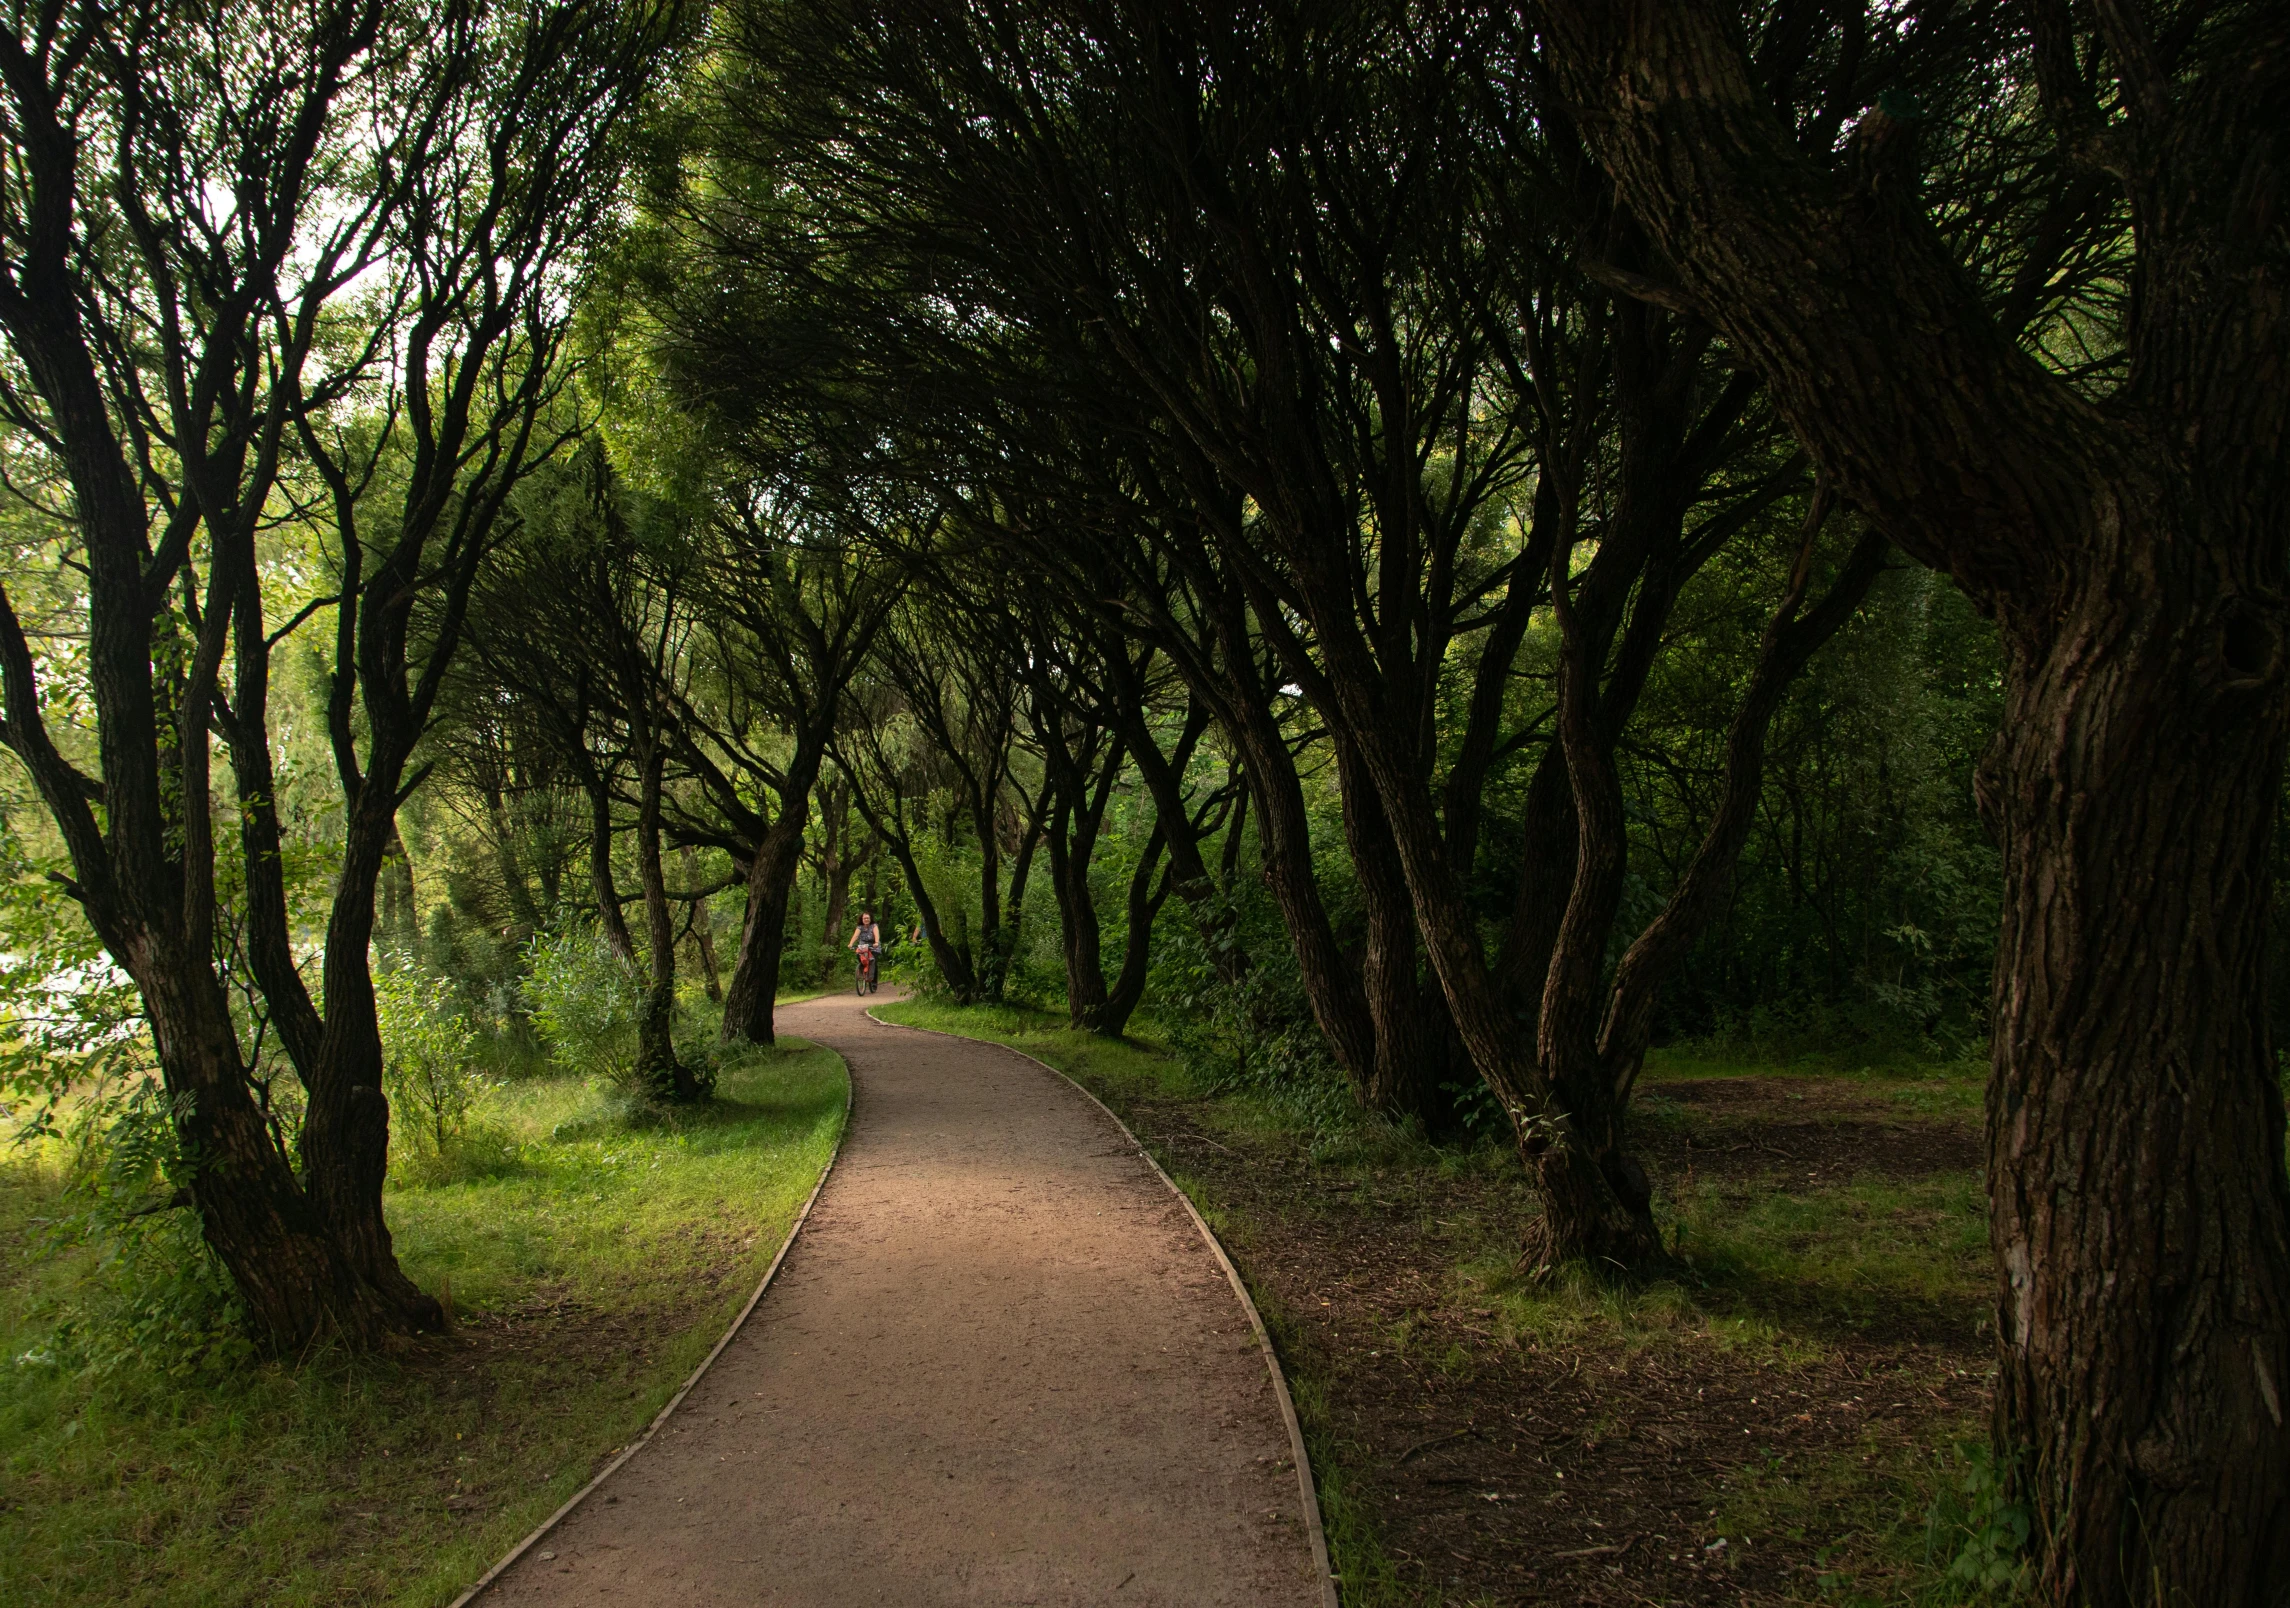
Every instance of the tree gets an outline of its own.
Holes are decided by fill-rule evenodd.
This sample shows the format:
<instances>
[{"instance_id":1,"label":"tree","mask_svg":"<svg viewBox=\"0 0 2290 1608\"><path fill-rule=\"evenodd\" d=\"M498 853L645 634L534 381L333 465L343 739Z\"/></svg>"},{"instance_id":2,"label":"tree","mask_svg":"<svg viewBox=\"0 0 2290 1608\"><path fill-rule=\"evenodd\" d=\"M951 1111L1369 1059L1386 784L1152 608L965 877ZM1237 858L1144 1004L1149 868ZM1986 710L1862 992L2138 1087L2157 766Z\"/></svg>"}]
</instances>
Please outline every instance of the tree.
<instances>
[{"instance_id":1,"label":"tree","mask_svg":"<svg viewBox=\"0 0 2290 1608\"><path fill-rule=\"evenodd\" d=\"M77 765L42 714L39 655L0 594L1 737L26 765L70 852L73 897L141 991L197 1177L188 1192L259 1329L288 1349L330 1330L357 1340L441 1322L441 1310L397 1269L379 1207L388 1129L367 954L377 876L392 847L407 762L455 639L455 581L487 546L500 497L535 452L535 410L556 386L551 333L573 248L613 180L620 123L640 98L677 14L576 3L514 18L489 8L397 9L314 0L242 18L217 5L154 0L127 8L15 7L0 53L9 161L0 178L0 333L7 343L0 406L10 430L53 465L69 499L47 511L84 572L97 773ZM279 636L331 602L341 623L334 720L350 811L321 1018L291 962L268 750L269 655ZM247 1097L248 1061L218 975L210 732L230 748L247 876L247 952L270 1017L310 1094L298 1179ZM343 544L338 588L273 631L264 619L262 546L278 520L298 514L330 528ZM402 490L368 585L366 511ZM363 761L352 736L354 711L368 723ZM358 459L331 450L365 432Z\"/></svg>"},{"instance_id":2,"label":"tree","mask_svg":"<svg viewBox=\"0 0 2290 1608\"><path fill-rule=\"evenodd\" d=\"M1712 360L1707 326L1608 307L1572 268L1515 275L1474 175L1490 121L1467 65L1504 37L1490 12L1364 5L1129 12L1087 5L1047 18L996 5L923 9L895 31L853 11L756 9L744 41L784 90L757 141L826 221L795 227L779 279L805 288L829 283L834 252L869 247L833 284L856 306L849 346L900 381L945 360L967 377L1007 379L984 430L1059 458L1030 407L1102 421L1129 482L1060 465L1086 491L1027 521L1034 553L1052 553L1081 507L1096 537L1144 502L1133 529L1219 635L1213 675L1170 620L1159 638L1247 759L1262 839L1324 1031L1373 1107L1431 1117L1453 1044L1497 1095L1541 1199L1540 1256L1632 1265L1660 1254L1646 1178L1627 1153L1621 1116L1644 1040L1638 1024L1740 846L1730 827L1706 841L1693 896L1670 909L1618 995L1605 987L1624 873L1611 758L1681 587L1726 540L1768 535L1799 466L1769 461L1755 388ZM1502 742L1504 700L1526 624L1547 598L1564 621L1559 723L1506 954L1490 964L1473 900L1478 792ZM1367 938L1351 978L1314 906L1309 838L1273 714L1283 686L1313 711L1333 756ZM1803 668L1797 643L1839 628L1877 570L1878 547L1862 542L1801 620L1812 552L1784 597L1768 669ZM1473 640L1471 719L1450 749L1438 715ZM1594 194L1537 216L1553 232L1605 225ZM1578 596L1567 572L1578 545L1596 543ZM1761 759L1762 727L1731 748L1745 767ZM1566 193L1573 176L1547 158L1541 188ZM1611 502L1586 496L1591 472L1620 484ZM901 306L883 284L930 286Z\"/></svg>"},{"instance_id":3,"label":"tree","mask_svg":"<svg viewBox=\"0 0 2290 1608\"><path fill-rule=\"evenodd\" d=\"M735 821L745 845L747 908L732 974L726 987L722 1033L726 1042L769 1043L789 906L800 865L812 794L842 717L845 696L902 593L902 577L876 552L876 530L909 517L905 510L874 503L865 487L820 487L812 500L778 495L768 483L738 478L725 487L713 512L708 580L716 658L730 686L722 719L691 721L698 774L717 807ZM751 778L778 801L769 815L745 802L732 772ZM784 762L767 757L756 725L788 739Z\"/></svg>"},{"instance_id":4,"label":"tree","mask_svg":"<svg viewBox=\"0 0 2290 1608\"><path fill-rule=\"evenodd\" d=\"M1901 548L1950 574L2001 626L2008 672L2005 728L1980 772L1981 805L2002 848L2006 894L1994 992L1988 1176L1998 1285L1996 1439L2031 1507L2043 1589L2054 1602L2271 1603L2290 1574L2290 1430L2280 1406L2290 1363L2290 1188L2284 1180L2284 1115L2263 982L2271 845L2284 749L2283 510L2290 483L2284 96L2290 89L2290 15L2272 5L2021 7L1981 39L1941 12L1903 25L1902 48L1927 52L1968 95L2008 97L2002 134L1968 121L1962 142L2027 142L2057 206L2027 215L2019 257L2048 270L2044 222L2102 176L2127 206L2133 250L2119 361L2092 375L2061 371L2007 277L1960 259L1923 184L1919 105L1901 96L1872 106L1851 60L1875 25L1862 8L1785 8L1750 59L1742 13L1710 0L1623 7L1545 0L1544 46L1583 132L1662 257L1638 293L1699 312L1763 375L1788 423L1832 485ZM1816 42L1829 50L1859 116L1848 139L1785 121L1769 88L1794 75Z\"/></svg>"}]
</instances>

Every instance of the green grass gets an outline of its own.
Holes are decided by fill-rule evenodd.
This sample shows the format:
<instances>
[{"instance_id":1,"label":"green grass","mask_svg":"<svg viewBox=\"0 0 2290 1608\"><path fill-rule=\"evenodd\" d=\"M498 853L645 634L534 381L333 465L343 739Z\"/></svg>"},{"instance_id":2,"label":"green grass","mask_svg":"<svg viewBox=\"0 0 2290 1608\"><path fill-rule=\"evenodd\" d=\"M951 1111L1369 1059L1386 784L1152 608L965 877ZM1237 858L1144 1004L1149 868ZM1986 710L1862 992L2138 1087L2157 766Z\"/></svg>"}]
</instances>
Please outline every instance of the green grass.
<instances>
[{"instance_id":1,"label":"green grass","mask_svg":"<svg viewBox=\"0 0 2290 1608\"><path fill-rule=\"evenodd\" d=\"M833 1053L791 1041L726 1065L715 1104L676 1123L629 1131L602 1090L564 1077L511 1085L481 1106L456 1165L461 1181L391 1189L386 1202L402 1263L424 1287L449 1294L465 1324L456 1336L381 1358L312 1357L180 1380L132 1364L99 1377L54 1366L0 1363L0 1600L20 1608L91 1605L436 1604L447 1602L650 1421L744 1303L831 1155L844 1117L847 1075ZM89 1252L40 1253L41 1221L62 1211L55 1173L20 1161L0 1176L0 1357L31 1353L96 1278Z\"/></svg>"},{"instance_id":2,"label":"green grass","mask_svg":"<svg viewBox=\"0 0 2290 1608\"><path fill-rule=\"evenodd\" d=\"M1850 1053L1813 1049L1770 1054L1754 1048L1724 1044L1694 1043L1650 1050L1646 1057L1641 1092L1656 1093L1661 1084L1748 1076L1813 1078L1851 1081L1862 1093L1922 1114L1979 1114L1984 1100L1988 1064L1982 1056L1937 1059L1917 1046L1890 1049L1872 1046Z\"/></svg>"}]
</instances>

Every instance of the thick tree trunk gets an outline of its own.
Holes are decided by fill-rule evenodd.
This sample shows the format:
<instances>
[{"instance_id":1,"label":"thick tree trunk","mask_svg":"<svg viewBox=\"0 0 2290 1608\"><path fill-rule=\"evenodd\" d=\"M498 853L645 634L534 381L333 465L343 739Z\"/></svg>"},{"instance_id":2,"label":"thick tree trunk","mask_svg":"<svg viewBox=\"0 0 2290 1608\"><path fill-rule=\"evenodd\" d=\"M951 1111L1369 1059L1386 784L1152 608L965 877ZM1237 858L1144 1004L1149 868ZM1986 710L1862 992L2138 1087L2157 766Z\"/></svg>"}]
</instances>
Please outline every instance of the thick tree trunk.
<instances>
[{"instance_id":1,"label":"thick tree trunk","mask_svg":"<svg viewBox=\"0 0 2290 1608\"><path fill-rule=\"evenodd\" d=\"M801 865L803 837L808 821L812 792L826 745L823 733L800 742L783 776L777 817L763 833L749 866L746 911L733 971L725 991L721 1038L726 1045L744 1041L766 1045L776 1042L773 1015L790 900Z\"/></svg>"},{"instance_id":2,"label":"thick tree trunk","mask_svg":"<svg viewBox=\"0 0 2290 1608\"><path fill-rule=\"evenodd\" d=\"M2107 499L2122 518L2044 651L2013 656L2004 729L1982 771L1982 801L2002 846L2006 891L1996 976L1987 1168L1998 1285L1997 1446L2017 1454L2037 1533L2056 1538L2043 1563L2046 1597L2061 1603L2146 1604L2160 1582L2169 1601L2254 1607L2278 1602L2290 1568L2290 1192L2285 1192L2284 1115L2264 982L2267 913L2284 752L2282 624L2235 606L2190 614L2177 601L2237 590L2203 562L2213 550L2180 527L2202 493L2127 487Z\"/></svg>"},{"instance_id":3,"label":"thick tree trunk","mask_svg":"<svg viewBox=\"0 0 2290 1608\"><path fill-rule=\"evenodd\" d=\"M1807 155L1743 52L1737 11L1704 0L1639 7L1545 0L1550 60L1595 152L1676 271L1677 286L1766 379L1794 431L1839 490L1908 551L1948 572L1999 619L2009 664L2006 724L1981 778L2007 878L1994 997L1988 1179L1999 1292L1997 1451L2017 1464L2045 1597L2060 1604L2274 1606L2290 1576L2290 1435L2282 1405L2290 1354L2290 1208L2283 1177L2283 1113L2265 1003L2263 937L2284 746L2283 517L2290 410L2277 217L2253 197L2280 190L2279 123L2290 23L2280 7L2235 6L2166 51L2138 6L2101 7L2096 41L2076 8L2033 8L2035 80L2067 170L2097 165L2119 183L2135 223L2124 384L2102 405L2034 359L1959 263L1919 192L1914 124L1880 110L1863 115L1841 163ZM2114 75L2104 113L2085 72Z\"/></svg>"},{"instance_id":4,"label":"thick tree trunk","mask_svg":"<svg viewBox=\"0 0 2290 1608\"><path fill-rule=\"evenodd\" d=\"M186 1152L197 1159L187 1185L206 1240L230 1272L256 1330L278 1354L300 1354L315 1340L336 1335L361 1345L420 1326L422 1313L360 1276L327 1218L299 1186L248 1092L227 1004L203 960L161 953L162 945L147 940L122 958L139 983L169 1094L188 1097L178 1130Z\"/></svg>"},{"instance_id":5,"label":"thick tree trunk","mask_svg":"<svg viewBox=\"0 0 2290 1608\"><path fill-rule=\"evenodd\" d=\"M747 882L747 908L731 979L726 987L721 1035L725 1044L743 1041L766 1045L776 1042L773 1014L790 900L800 861L805 808L801 803L783 802L781 813L766 832L752 859Z\"/></svg>"}]
</instances>

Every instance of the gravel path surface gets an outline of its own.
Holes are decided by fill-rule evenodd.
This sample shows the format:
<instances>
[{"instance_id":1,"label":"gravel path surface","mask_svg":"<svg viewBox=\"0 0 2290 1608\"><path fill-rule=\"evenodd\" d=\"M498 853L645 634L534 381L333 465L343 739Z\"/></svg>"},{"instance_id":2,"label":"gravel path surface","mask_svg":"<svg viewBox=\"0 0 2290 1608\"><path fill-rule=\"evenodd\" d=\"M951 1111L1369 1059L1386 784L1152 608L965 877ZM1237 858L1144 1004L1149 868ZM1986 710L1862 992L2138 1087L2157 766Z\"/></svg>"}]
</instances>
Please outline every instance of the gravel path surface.
<instances>
[{"instance_id":1,"label":"gravel path surface","mask_svg":"<svg viewBox=\"0 0 2290 1608\"><path fill-rule=\"evenodd\" d=\"M776 1281L741 1331L661 1430L495 1582L478 1604L653 1605L1137 1605L1314 1608L1320 1601L1285 1424L1245 1312L1184 1208L1107 1116L1056 1075L1002 1048L873 1023L848 995L782 1010L781 1029L835 1047L853 1070L856 1104L840 1158Z\"/></svg>"}]
</instances>

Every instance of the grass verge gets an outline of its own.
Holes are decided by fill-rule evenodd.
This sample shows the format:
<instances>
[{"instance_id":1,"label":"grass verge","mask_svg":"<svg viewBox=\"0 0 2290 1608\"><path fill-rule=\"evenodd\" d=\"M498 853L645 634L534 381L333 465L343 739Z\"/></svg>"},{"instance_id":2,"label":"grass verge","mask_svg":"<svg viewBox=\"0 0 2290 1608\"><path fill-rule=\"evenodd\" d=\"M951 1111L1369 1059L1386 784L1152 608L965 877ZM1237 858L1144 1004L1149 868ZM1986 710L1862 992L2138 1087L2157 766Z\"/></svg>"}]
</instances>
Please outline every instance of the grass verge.
<instances>
[{"instance_id":1,"label":"grass verge","mask_svg":"<svg viewBox=\"0 0 2290 1608\"><path fill-rule=\"evenodd\" d=\"M541 1078L499 1090L475 1113L454 1181L391 1189L386 1202L401 1261L424 1288L448 1293L459 1320L453 1335L380 1358L312 1357L181 1378L131 1362L102 1373L36 1360L101 1274L85 1249L43 1250L43 1222L60 1211L54 1170L22 1159L0 1174L0 1600L17 1608L446 1603L638 1433L709 1350L752 1290L834 1151L847 1102L847 1072L834 1053L790 1040L726 1064L713 1105L674 1122L630 1130L605 1091L581 1079Z\"/></svg>"}]
</instances>

